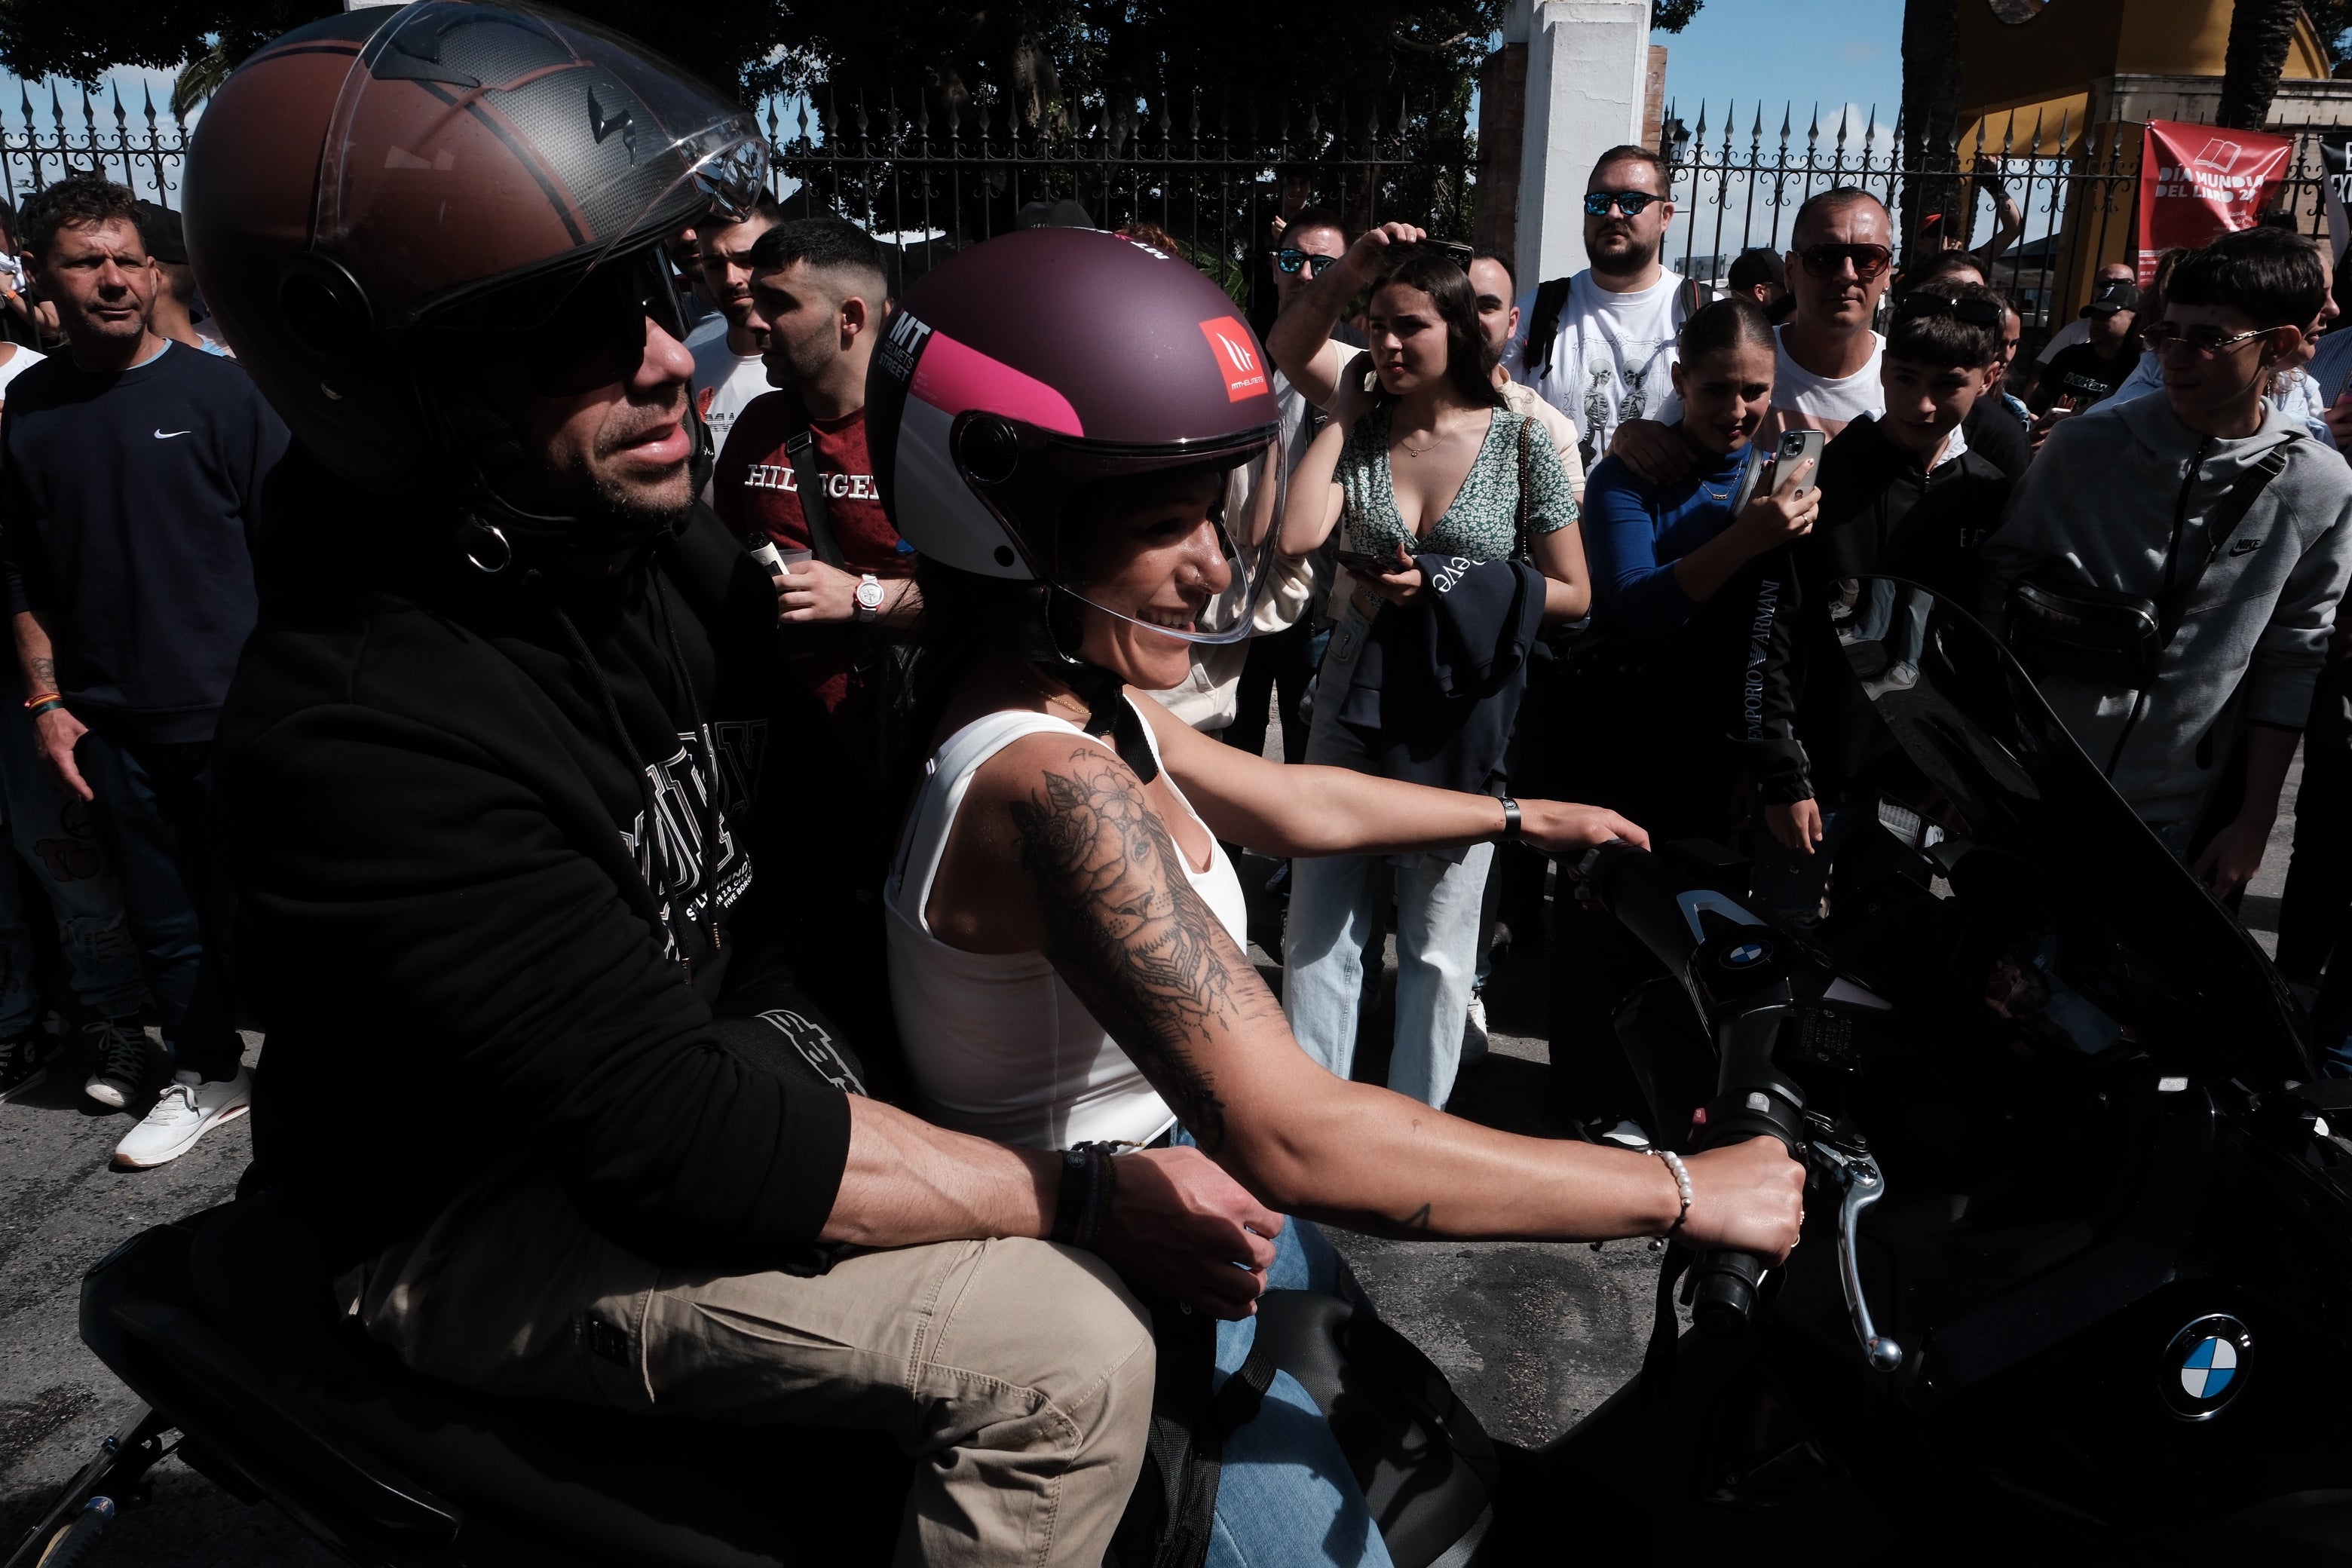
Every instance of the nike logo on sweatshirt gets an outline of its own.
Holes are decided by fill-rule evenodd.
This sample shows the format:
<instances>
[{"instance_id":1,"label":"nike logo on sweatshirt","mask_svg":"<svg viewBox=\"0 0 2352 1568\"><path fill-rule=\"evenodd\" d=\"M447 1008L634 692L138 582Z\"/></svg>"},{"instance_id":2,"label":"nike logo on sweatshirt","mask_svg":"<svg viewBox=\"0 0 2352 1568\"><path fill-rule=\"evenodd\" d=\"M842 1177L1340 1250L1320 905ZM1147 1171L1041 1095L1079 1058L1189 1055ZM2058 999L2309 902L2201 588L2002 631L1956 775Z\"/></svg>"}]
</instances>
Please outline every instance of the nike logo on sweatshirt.
<instances>
[{"instance_id":1,"label":"nike logo on sweatshirt","mask_svg":"<svg viewBox=\"0 0 2352 1568\"><path fill-rule=\"evenodd\" d=\"M153 435L156 439L166 439L192 433L186 429L172 432L165 432L158 428L153 431Z\"/></svg>"}]
</instances>

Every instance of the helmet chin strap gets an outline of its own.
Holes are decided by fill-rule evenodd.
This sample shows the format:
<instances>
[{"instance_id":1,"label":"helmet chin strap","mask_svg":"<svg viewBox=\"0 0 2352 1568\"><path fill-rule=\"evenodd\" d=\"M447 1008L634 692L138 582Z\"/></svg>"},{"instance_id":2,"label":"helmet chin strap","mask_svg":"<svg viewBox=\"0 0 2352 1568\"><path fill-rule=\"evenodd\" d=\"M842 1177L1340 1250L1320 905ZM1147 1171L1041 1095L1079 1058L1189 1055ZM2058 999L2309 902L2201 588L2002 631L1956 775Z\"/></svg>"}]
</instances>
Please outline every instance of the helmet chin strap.
<instances>
[{"instance_id":1,"label":"helmet chin strap","mask_svg":"<svg viewBox=\"0 0 2352 1568\"><path fill-rule=\"evenodd\" d=\"M1084 732L1096 738L1108 736L1116 752L1142 783L1150 784L1160 769L1143 721L1125 696L1123 677L1065 650L1063 634L1066 628L1072 646L1078 642L1078 601L1058 586L1045 585L1041 603L1044 639L1059 676L1089 709Z\"/></svg>"},{"instance_id":2,"label":"helmet chin strap","mask_svg":"<svg viewBox=\"0 0 2352 1568\"><path fill-rule=\"evenodd\" d=\"M456 530L456 543L469 563L488 575L501 574L520 555L541 561L551 555L608 555L656 543L662 532L646 518L614 515L595 517L535 511L509 500L487 470L480 447L463 459L468 477L458 509L462 520ZM699 497L712 477L716 455L708 426L689 396L685 419L691 437L688 468L691 496ZM484 429L484 447L506 447L507 467L520 468L524 461L512 432L501 420L495 437ZM684 526L682 515L671 532Z\"/></svg>"}]
</instances>

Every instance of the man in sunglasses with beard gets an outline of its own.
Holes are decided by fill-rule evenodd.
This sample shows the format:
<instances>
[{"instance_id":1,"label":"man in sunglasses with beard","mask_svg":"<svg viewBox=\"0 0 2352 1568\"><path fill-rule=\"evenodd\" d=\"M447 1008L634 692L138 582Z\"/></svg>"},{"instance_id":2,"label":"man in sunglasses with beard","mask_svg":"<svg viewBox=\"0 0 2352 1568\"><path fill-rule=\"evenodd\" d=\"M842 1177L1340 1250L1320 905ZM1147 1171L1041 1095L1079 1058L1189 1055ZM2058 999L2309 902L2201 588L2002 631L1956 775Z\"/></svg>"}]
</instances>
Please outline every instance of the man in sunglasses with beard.
<instances>
[{"instance_id":1,"label":"man in sunglasses with beard","mask_svg":"<svg viewBox=\"0 0 2352 1568\"><path fill-rule=\"evenodd\" d=\"M1653 421L1660 430L1680 412L1670 384L1676 335L1691 313L1710 297L1708 290L1675 274L1661 259L1674 212L1670 169L1659 154L1630 143L1607 150L1593 165L1584 199L1584 244L1591 265L1584 272L1547 281L1517 302L1521 327L1506 348L1503 365L1513 379L1536 389L1576 426L1580 462L1586 470L1612 448L1614 436L1626 421Z\"/></svg>"},{"instance_id":2,"label":"man in sunglasses with beard","mask_svg":"<svg viewBox=\"0 0 2352 1568\"><path fill-rule=\"evenodd\" d=\"M214 96L186 178L189 247L210 305L297 441L265 508L259 615L221 718L215 826L237 879L237 973L270 1037L254 1101L256 1169L238 1210L293 1290L329 1300L413 1370L469 1387L678 1422L822 1426L855 1456L878 1447L877 1485L911 1471L898 1562L1096 1568L1143 1464L1156 1358L1150 1329L1113 1268L1211 1313L1247 1311L1275 1223L1195 1150L1146 1150L1120 1159L1115 1193L1096 1161L949 1133L869 1097L841 1041L887 1039L878 881L893 804L857 792L823 711L789 664L771 578L696 499L710 465L664 241L712 209L743 212L765 179L765 142L740 107L592 23L486 3L370 9L319 20L253 55ZM408 244L443 209L478 214L465 247Z\"/></svg>"}]
</instances>

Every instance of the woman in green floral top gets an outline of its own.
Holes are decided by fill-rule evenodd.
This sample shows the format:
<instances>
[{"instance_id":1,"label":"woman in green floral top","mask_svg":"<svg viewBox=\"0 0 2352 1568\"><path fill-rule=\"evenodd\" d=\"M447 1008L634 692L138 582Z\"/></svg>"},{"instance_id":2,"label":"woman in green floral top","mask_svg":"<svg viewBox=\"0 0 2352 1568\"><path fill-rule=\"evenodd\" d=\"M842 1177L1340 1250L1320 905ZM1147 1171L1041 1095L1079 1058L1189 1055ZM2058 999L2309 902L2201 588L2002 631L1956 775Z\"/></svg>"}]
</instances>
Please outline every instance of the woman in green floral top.
<instances>
[{"instance_id":1,"label":"woman in green floral top","mask_svg":"<svg viewBox=\"0 0 2352 1568\"><path fill-rule=\"evenodd\" d=\"M1581 617L1590 604L1573 487L1545 429L1504 406L1469 280L1458 264L1432 247L1404 244L1372 291L1369 312L1371 376L1350 365L1324 428L1300 460L1286 502L1281 547L1289 555L1317 552L1337 529L1341 574L1334 591L1336 626L1318 676L1306 762L1371 771L1365 739L1336 716L1376 616L1416 604L1425 590L1412 556L1437 552L1485 563L1509 560L1522 551L1544 576L1547 621ZM1493 846L1471 847L1457 863L1431 853L1393 868L1399 969L1390 1088L1442 1108L1455 1079L1476 963L1482 896ZM1343 1078L1351 1068L1362 977L1361 954L1387 903L1391 862L1381 856L1352 856L1296 861L1285 940L1285 1006L1293 1032L1304 1047ZM1374 231L1347 258L1365 268L1411 232Z\"/></svg>"}]
</instances>

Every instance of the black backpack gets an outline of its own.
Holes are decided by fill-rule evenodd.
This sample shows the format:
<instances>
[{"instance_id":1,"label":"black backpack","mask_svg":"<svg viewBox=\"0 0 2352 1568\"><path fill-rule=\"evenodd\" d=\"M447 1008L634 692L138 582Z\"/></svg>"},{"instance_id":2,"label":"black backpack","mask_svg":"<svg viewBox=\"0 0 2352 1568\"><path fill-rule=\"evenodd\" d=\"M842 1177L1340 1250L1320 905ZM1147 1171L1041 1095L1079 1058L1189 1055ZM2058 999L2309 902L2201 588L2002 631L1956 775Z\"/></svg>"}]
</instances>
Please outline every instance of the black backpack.
<instances>
[{"instance_id":1,"label":"black backpack","mask_svg":"<svg viewBox=\"0 0 2352 1568\"><path fill-rule=\"evenodd\" d=\"M1530 385L1549 374L1550 353L1557 338L1559 318L1570 291L1572 278L1561 277L1542 281L1535 296L1521 365ZM1685 278L1677 290L1679 315L1683 321L1722 296L1715 288L1697 279Z\"/></svg>"}]
</instances>

